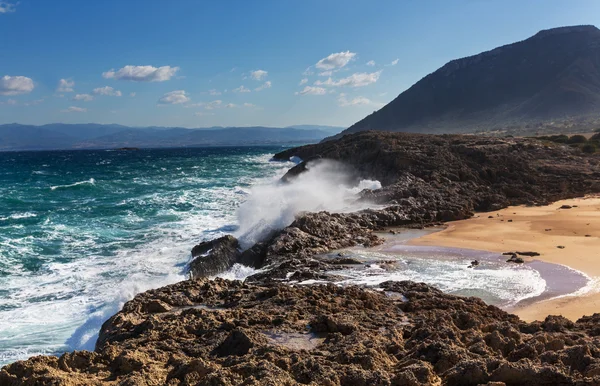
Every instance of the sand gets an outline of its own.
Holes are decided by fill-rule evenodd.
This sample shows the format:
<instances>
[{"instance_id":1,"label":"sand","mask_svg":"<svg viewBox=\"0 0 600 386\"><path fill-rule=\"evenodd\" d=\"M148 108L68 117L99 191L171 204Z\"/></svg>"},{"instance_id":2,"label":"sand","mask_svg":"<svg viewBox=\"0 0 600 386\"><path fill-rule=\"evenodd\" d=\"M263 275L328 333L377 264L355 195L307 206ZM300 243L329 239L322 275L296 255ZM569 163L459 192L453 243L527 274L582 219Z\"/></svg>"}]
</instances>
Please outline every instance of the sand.
<instances>
[{"instance_id":1,"label":"sand","mask_svg":"<svg viewBox=\"0 0 600 386\"><path fill-rule=\"evenodd\" d=\"M589 196L584 198L559 201L549 206L537 207L512 207L487 213L478 213L471 219L447 223L447 229L409 241L413 245L429 245L484 250L495 252L524 251L535 251L542 255L532 258L524 257L527 262L533 259L565 265L582 272L590 277L590 283L584 288L571 295L543 301L510 310L526 321L542 320L548 315L561 315L575 321L582 316L600 312L600 196ZM559 209L564 205L570 205L571 209Z\"/></svg>"}]
</instances>

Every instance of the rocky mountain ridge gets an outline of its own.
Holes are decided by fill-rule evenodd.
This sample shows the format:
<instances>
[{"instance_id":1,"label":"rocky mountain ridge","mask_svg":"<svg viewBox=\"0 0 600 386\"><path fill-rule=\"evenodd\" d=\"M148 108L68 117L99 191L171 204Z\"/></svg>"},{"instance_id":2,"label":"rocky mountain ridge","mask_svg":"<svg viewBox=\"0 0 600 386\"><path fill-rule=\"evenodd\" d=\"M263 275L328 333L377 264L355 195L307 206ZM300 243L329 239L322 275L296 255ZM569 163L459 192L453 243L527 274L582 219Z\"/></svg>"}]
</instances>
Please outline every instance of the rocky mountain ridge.
<instances>
[{"instance_id":1,"label":"rocky mountain ridge","mask_svg":"<svg viewBox=\"0 0 600 386\"><path fill-rule=\"evenodd\" d=\"M491 133L506 132L519 134L528 133L590 131L600 126L600 30L593 26L571 26L542 31L528 39L465 58L453 60L417 82L387 105L332 138L363 130L378 130L423 133Z\"/></svg>"}]
</instances>

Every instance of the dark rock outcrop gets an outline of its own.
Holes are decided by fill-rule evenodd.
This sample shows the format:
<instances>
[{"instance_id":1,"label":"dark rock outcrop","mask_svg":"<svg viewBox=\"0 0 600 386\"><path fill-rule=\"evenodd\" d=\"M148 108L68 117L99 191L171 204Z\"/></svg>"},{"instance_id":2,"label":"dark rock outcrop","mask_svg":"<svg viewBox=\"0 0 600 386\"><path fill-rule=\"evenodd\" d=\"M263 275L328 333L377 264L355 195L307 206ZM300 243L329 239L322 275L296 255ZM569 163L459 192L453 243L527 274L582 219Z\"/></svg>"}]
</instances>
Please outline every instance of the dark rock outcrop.
<instances>
[{"instance_id":1,"label":"dark rock outcrop","mask_svg":"<svg viewBox=\"0 0 600 386\"><path fill-rule=\"evenodd\" d=\"M186 281L138 295L103 325L95 352L78 351L57 357L40 356L6 366L0 370L0 385L58 384L63 385L301 385L480 385L596 385L600 383L600 313L574 323L560 317L549 317L543 322L526 323L507 313L476 298L464 298L445 294L427 285L408 282L389 282L381 284L384 291L330 285L293 287L282 284L255 285L218 279L212 280ZM160 310L155 307L156 303L165 304Z\"/></svg>"},{"instance_id":2,"label":"dark rock outcrop","mask_svg":"<svg viewBox=\"0 0 600 386\"><path fill-rule=\"evenodd\" d=\"M189 271L193 279L196 278L211 276L227 270L233 266L240 259L241 255L240 247L237 239L230 235L227 235L220 238L209 241L203 242L192 249L192 257L194 258L189 265Z\"/></svg>"}]
</instances>

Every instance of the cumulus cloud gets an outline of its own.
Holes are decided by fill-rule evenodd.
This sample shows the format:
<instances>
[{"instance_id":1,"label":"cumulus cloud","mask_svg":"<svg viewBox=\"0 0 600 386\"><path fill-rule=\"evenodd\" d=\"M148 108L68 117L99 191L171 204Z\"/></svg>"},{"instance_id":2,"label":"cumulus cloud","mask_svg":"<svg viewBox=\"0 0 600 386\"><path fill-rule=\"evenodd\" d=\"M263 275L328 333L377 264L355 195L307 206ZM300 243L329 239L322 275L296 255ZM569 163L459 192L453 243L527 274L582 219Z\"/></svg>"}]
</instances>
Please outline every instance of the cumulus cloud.
<instances>
[{"instance_id":1,"label":"cumulus cloud","mask_svg":"<svg viewBox=\"0 0 600 386\"><path fill-rule=\"evenodd\" d=\"M350 100L346 99L346 94L340 93L337 100L339 106L343 107L354 106L361 106L359 105L368 106L372 106L377 108L381 108L384 104L377 102L375 102L365 97L358 96Z\"/></svg>"},{"instance_id":2,"label":"cumulus cloud","mask_svg":"<svg viewBox=\"0 0 600 386\"><path fill-rule=\"evenodd\" d=\"M381 74L381 71L370 73L357 73L353 74L348 77L337 80L333 80L332 78L329 78L325 81L321 81L317 80L313 85L319 86L342 87L346 86L349 87L363 87L377 82Z\"/></svg>"},{"instance_id":3,"label":"cumulus cloud","mask_svg":"<svg viewBox=\"0 0 600 386\"><path fill-rule=\"evenodd\" d=\"M0 95L14 95L30 93L34 88L34 84L32 79L24 76L12 76L4 75L0 80Z\"/></svg>"},{"instance_id":4,"label":"cumulus cloud","mask_svg":"<svg viewBox=\"0 0 600 386\"><path fill-rule=\"evenodd\" d=\"M81 112L87 112L87 110L86 108L82 108L74 106L71 106L66 109L60 111L64 113Z\"/></svg>"},{"instance_id":5,"label":"cumulus cloud","mask_svg":"<svg viewBox=\"0 0 600 386\"><path fill-rule=\"evenodd\" d=\"M16 3L14 3L6 1L0 1L0 14L15 12L16 10Z\"/></svg>"},{"instance_id":6,"label":"cumulus cloud","mask_svg":"<svg viewBox=\"0 0 600 386\"><path fill-rule=\"evenodd\" d=\"M222 100L216 100L203 105L206 110L211 110L219 108L222 104Z\"/></svg>"},{"instance_id":7,"label":"cumulus cloud","mask_svg":"<svg viewBox=\"0 0 600 386\"><path fill-rule=\"evenodd\" d=\"M111 96L115 96L119 97L123 95L122 94L120 90L116 90L112 87L108 86L103 86L105 87L96 88L93 90L93 94L98 95Z\"/></svg>"},{"instance_id":8,"label":"cumulus cloud","mask_svg":"<svg viewBox=\"0 0 600 386\"><path fill-rule=\"evenodd\" d=\"M77 101L81 101L88 102L94 100L94 98L92 95L86 94L76 94L72 99L72 100Z\"/></svg>"},{"instance_id":9,"label":"cumulus cloud","mask_svg":"<svg viewBox=\"0 0 600 386\"><path fill-rule=\"evenodd\" d=\"M333 73L333 71L329 70L331 71L324 71L319 73L318 75L321 76L331 76Z\"/></svg>"},{"instance_id":10,"label":"cumulus cloud","mask_svg":"<svg viewBox=\"0 0 600 386\"><path fill-rule=\"evenodd\" d=\"M233 89L233 92L242 93L246 93L251 92L251 90L247 88L242 85L240 87Z\"/></svg>"},{"instance_id":11,"label":"cumulus cloud","mask_svg":"<svg viewBox=\"0 0 600 386\"><path fill-rule=\"evenodd\" d=\"M332 70L341 68L345 66L355 57L356 53L345 51L346 52L333 53L326 57L318 61L315 66L321 70Z\"/></svg>"},{"instance_id":12,"label":"cumulus cloud","mask_svg":"<svg viewBox=\"0 0 600 386\"><path fill-rule=\"evenodd\" d=\"M171 104L172 105L177 104L181 104L186 103L190 101L190 99L184 90L174 90L176 91L169 92L165 94L159 99L158 104L163 105Z\"/></svg>"},{"instance_id":13,"label":"cumulus cloud","mask_svg":"<svg viewBox=\"0 0 600 386\"><path fill-rule=\"evenodd\" d=\"M367 62L366 65L369 66L375 66L376 62L373 60L371 60Z\"/></svg>"},{"instance_id":14,"label":"cumulus cloud","mask_svg":"<svg viewBox=\"0 0 600 386\"><path fill-rule=\"evenodd\" d=\"M392 66L394 66L398 64L399 60L400 59L396 59L394 60L389 64Z\"/></svg>"},{"instance_id":15,"label":"cumulus cloud","mask_svg":"<svg viewBox=\"0 0 600 386\"><path fill-rule=\"evenodd\" d=\"M251 78L258 81L262 80L266 78L268 74L268 72L263 70L256 70L251 72Z\"/></svg>"},{"instance_id":16,"label":"cumulus cloud","mask_svg":"<svg viewBox=\"0 0 600 386\"><path fill-rule=\"evenodd\" d=\"M320 87L305 86L305 87L302 91L294 93L296 94L294 95L322 95L326 94L326 90L324 88Z\"/></svg>"},{"instance_id":17,"label":"cumulus cloud","mask_svg":"<svg viewBox=\"0 0 600 386\"><path fill-rule=\"evenodd\" d=\"M180 67L163 66L161 67L156 67L148 65L144 66L138 66L128 65L116 71L112 69L102 74L104 78L109 79L127 80L139 82L160 82L169 80L176 74Z\"/></svg>"},{"instance_id":18,"label":"cumulus cloud","mask_svg":"<svg viewBox=\"0 0 600 386\"><path fill-rule=\"evenodd\" d=\"M255 87L255 91L260 91L264 89L271 88L272 86L272 85L271 81L266 81L265 83L260 86L256 88Z\"/></svg>"},{"instance_id":19,"label":"cumulus cloud","mask_svg":"<svg viewBox=\"0 0 600 386\"><path fill-rule=\"evenodd\" d=\"M215 89L211 89L210 91L209 89L209 95L213 96L217 96L222 94L221 92Z\"/></svg>"},{"instance_id":20,"label":"cumulus cloud","mask_svg":"<svg viewBox=\"0 0 600 386\"><path fill-rule=\"evenodd\" d=\"M66 79L62 78L64 79L60 79L59 84L56 90L58 92L72 92L74 91L73 86L74 88L75 82L70 79Z\"/></svg>"},{"instance_id":21,"label":"cumulus cloud","mask_svg":"<svg viewBox=\"0 0 600 386\"><path fill-rule=\"evenodd\" d=\"M232 103L227 103L229 104L225 105L225 108L234 108L238 106Z\"/></svg>"},{"instance_id":22,"label":"cumulus cloud","mask_svg":"<svg viewBox=\"0 0 600 386\"><path fill-rule=\"evenodd\" d=\"M308 79L306 78L304 78L300 81L299 85L303 85L307 83L308 83Z\"/></svg>"}]
</instances>

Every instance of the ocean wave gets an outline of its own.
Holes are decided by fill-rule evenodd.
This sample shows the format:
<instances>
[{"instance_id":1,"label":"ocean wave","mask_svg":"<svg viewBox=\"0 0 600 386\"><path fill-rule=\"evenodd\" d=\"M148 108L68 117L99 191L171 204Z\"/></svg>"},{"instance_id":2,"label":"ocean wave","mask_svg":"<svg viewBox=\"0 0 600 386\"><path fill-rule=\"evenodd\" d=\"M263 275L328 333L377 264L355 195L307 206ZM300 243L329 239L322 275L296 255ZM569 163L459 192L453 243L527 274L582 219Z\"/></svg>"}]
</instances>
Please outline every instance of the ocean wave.
<instances>
[{"instance_id":1,"label":"ocean wave","mask_svg":"<svg viewBox=\"0 0 600 386\"><path fill-rule=\"evenodd\" d=\"M0 221L14 220L21 219L36 217L37 217L37 214L29 212L26 212L22 213L16 213L9 216L4 217L0 217Z\"/></svg>"},{"instance_id":2,"label":"ocean wave","mask_svg":"<svg viewBox=\"0 0 600 386\"><path fill-rule=\"evenodd\" d=\"M88 179L90 180L76 182L72 184L64 185L51 186L50 188L52 191L62 189L66 189L85 186L95 186L97 181L93 178Z\"/></svg>"}]
</instances>

